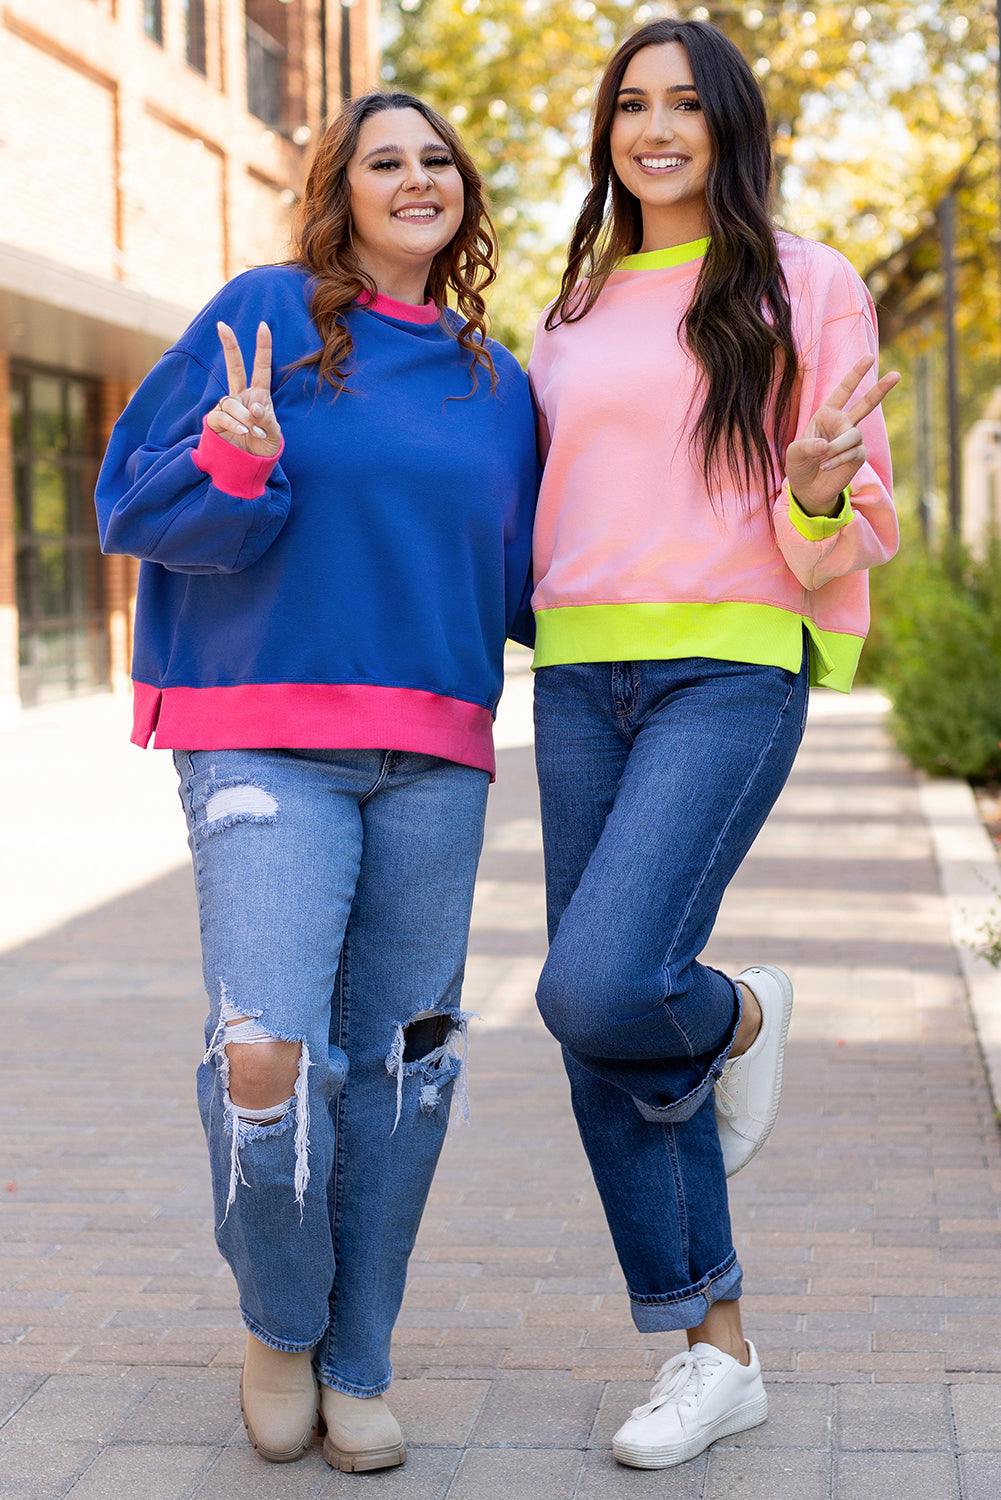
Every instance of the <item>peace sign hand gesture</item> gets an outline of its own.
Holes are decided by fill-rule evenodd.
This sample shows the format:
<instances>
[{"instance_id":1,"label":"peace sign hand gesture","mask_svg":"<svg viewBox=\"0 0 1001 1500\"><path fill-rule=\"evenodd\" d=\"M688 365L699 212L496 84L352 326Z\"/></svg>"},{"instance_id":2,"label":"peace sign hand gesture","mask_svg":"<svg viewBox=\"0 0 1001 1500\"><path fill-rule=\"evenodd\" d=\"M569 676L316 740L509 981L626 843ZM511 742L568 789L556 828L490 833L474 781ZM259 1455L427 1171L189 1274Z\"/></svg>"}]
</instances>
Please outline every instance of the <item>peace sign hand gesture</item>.
<instances>
[{"instance_id":1,"label":"peace sign hand gesture","mask_svg":"<svg viewBox=\"0 0 1001 1500\"><path fill-rule=\"evenodd\" d=\"M272 338L268 325L262 321L258 326L252 375L248 386L244 362L236 335L228 325L220 321L217 328L225 359L229 391L207 415L205 421L210 429L238 449L260 458L273 458L281 448L282 436L271 399Z\"/></svg>"},{"instance_id":2,"label":"peace sign hand gesture","mask_svg":"<svg viewBox=\"0 0 1001 1500\"><path fill-rule=\"evenodd\" d=\"M857 424L879 406L885 396L900 380L899 372L891 372L881 378L849 407L848 402L864 375L874 364L873 356L862 356L814 414L803 436L787 448L785 469L790 489L803 510L812 515L832 514L841 492L849 485L866 458L865 445Z\"/></svg>"}]
</instances>

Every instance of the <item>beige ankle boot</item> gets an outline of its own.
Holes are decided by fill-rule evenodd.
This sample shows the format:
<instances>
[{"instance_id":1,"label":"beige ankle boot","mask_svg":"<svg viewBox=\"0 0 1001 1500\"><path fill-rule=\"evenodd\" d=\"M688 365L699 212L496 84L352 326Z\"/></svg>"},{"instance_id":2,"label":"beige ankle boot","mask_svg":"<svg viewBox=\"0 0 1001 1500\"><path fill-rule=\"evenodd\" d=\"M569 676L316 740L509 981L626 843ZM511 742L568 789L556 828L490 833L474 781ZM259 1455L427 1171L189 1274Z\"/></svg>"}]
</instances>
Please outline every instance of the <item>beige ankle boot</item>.
<instances>
[{"instance_id":1,"label":"beige ankle boot","mask_svg":"<svg viewBox=\"0 0 1001 1500\"><path fill-rule=\"evenodd\" d=\"M249 1334L240 1386L241 1411L249 1439L262 1458L274 1464L298 1460L310 1445L316 1428L318 1392L312 1365L311 1352L291 1353L274 1350Z\"/></svg>"},{"instance_id":2,"label":"beige ankle boot","mask_svg":"<svg viewBox=\"0 0 1001 1500\"><path fill-rule=\"evenodd\" d=\"M323 1449L324 1459L334 1468L348 1472L376 1470L404 1464L406 1456L406 1448L399 1425L381 1396L363 1398L350 1396L321 1384L320 1391L321 1412L327 1428Z\"/></svg>"}]
</instances>

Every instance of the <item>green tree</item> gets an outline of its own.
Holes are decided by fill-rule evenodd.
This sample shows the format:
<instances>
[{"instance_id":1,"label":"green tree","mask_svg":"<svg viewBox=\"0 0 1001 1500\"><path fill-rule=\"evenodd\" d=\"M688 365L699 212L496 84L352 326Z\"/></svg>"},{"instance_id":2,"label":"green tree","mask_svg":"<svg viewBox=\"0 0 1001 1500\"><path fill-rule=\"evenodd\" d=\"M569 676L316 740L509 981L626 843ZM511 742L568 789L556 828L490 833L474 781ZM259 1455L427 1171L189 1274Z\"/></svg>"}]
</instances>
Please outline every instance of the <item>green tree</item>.
<instances>
[{"instance_id":1,"label":"green tree","mask_svg":"<svg viewBox=\"0 0 1001 1500\"><path fill-rule=\"evenodd\" d=\"M565 231L582 192L588 114L595 79L612 46L638 24L664 12L714 21L747 55L768 98L782 183L779 211L793 229L835 243L873 282L890 342L906 337L918 345L941 310L941 275L935 231L935 210L948 186L959 179L961 297L972 364L997 359L997 115L995 14L993 0L959 4L951 0L879 0L805 5L786 0L699 6L632 3L628 0L390 0L386 11L393 37L385 53L385 77L428 97L456 123L487 173L504 252L504 267L493 310L498 333L524 352L538 309L557 289Z\"/></svg>"},{"instance_id":2,"label":"green tree","mask_svg":"<svg viewBox=\"0 0 1001 1500\"><path fill-rule=\"evenodd\" d=\"M915 431L930 432L938 492L944 491L943 278L939 216L944 195L954 192L957 206L956 260L962 420L973 421L998 378L1001 295L999 291L999 152L997 19L994 0L855 0L845 3L751 0L742 5L634 4L629 0L387 0L387 15L396 34L386 53L386 76L432 100L457 123L488 178L502 242L502 273L492 305L496 333L525 357L538 311L556 292L563 266L563 240L583 193L588 119L595 79L612 47L634 26L663 13L714 21L741 48L761 82L769 106L779 177L777 217L789 228L841 249L868 281L880 316L884 368L900 367L906 379L885 405L904 511L915 508ZM900 560L875 575L875 630L863 664L895 697L895 731L906 754L931 770L974 775L1001 774L1001 563L995 554L980 568L956 553L926 555L913 524ZM932 357L935 396L929 412L916 413L917 366Z\"/></svg>"},{"instance_id":3,"label":"green tree","mask_svg":"<svg viewBox=\"0 0 1001 1500\"><path fill-rule=\"evenodd\" d=\"M385 52L384 77L429 99L457 126L485 174L502 247L502 278L491 302L496 333L524 356L539 309L558 284L563 237L573 209L559 207L567 192L579 195L579 172L594 79L633 5L598 5L581 0L394 0L387 9L396 21L396 36Z\"/></svg>"},{"instance_id":4,"label":"green tree","mask_svg":"<svg viewBox=\"0 0 1001 1500\"><path fill-rule=\"evenodd\" d=\"M879 309L884 361L905 371L905 386L885 407L894 447L901 499L911 501L917 495L913 464L917 382L908 378L918 357L934 354L940 378L931 417L937 489L944 491L947 456L942 395L944 296L940 209L947 192L956 194L956 258L961 420L963 427L980 415L986 394L997 383L1001 305L999 277L999 183L996 12L992 1L963 7L941 4L920 10L895 4L883 8L901 19L898 40L866 38L867 59L859 72L833 77L823 93L806 95L786 181L785 206L790 226L839 246L864 274ZM862 21L877 8L855 11Z\"/></svg>"}]
</instances>

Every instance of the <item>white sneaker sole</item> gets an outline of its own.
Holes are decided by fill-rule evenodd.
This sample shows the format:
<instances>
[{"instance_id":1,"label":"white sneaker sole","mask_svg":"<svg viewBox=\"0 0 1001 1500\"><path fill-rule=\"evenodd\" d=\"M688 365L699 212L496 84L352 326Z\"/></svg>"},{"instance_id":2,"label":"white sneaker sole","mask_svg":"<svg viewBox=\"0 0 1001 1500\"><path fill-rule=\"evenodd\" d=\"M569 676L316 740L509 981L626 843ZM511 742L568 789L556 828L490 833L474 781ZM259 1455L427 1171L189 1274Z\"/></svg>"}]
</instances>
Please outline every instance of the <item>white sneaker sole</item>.
<instances>
[{"instance_id":1,"label":"white sneaker sole","mask_svg":"<svg viewBox=\"0 0 1001 1500\"><path fill-rule=\"evenodd\" d=\"M760 1150L767 1140L776 1120L781 1099L786 1041L791 1018L794 996L793 987L787 975L777 967L766 965L754 965L736 978L753 990L753 986L742 975L757 972L769 975L778 984L782 998L782 1010L777 1062L769 1111L753 1142L735 1132L731 1131L731 1139L742 1142L746 1148L737 1161L726 1168L726 1177L731 1177L744 1168ZM731 1121L725 1117L717 1117L719 1125L731 1126Z\"/></svg>"},{"instance_id":2,"label":"white sneaker sole","mask_svg":"<svg viewBox=\"0 0 1001 1500\"><path fill-rule=\"evenodd\" d=\"M646 1469L660 1469L679 1465L695 1457L720 1438L753 1428L766 1420L768 1412L767 1392L758 1396L716 1419L684 1442L671 1445L645 1446L620 1442L613 1439L612 1449L615 1459L623 1465Z\"/></svg>"}]
</instances>

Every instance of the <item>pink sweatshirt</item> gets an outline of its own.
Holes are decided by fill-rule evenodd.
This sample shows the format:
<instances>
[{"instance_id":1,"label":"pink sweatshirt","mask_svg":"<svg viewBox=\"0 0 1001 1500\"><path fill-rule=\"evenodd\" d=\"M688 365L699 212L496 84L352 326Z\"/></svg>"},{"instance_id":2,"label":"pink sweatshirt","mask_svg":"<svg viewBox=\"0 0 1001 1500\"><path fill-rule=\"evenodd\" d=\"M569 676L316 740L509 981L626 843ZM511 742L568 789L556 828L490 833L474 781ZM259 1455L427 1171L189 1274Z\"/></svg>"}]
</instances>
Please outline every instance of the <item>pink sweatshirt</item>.
<instances>
[{"instance_id":1,"label":"pink sweatshirt","mask_svg":"<svg viewBox=\"0 0 1001 1500\"><path fill-rule=\"evenodd\" d=\"M540 321L529 369L540 417L545 467L534 537L536 666L583 661L660 659L700 656L800 668L804 626L811 644L811 681L848 691L869 623L866 569L890 559L897 545L888 445L879 409L862 422L868 458L851 484L850 501L836 518L809 517L782 484L748 515L744 497L732 488L711 504L698 459L688 445L697 370L678 336L709 241L626 257L584 319L547 332ZM783 233L777 237L793 310L793 334L800 362L788 441L802 434L814 412L859 357L878 352L875 312L866 287L845 259L831 248Z\"/></svg>"}]
</instances>

